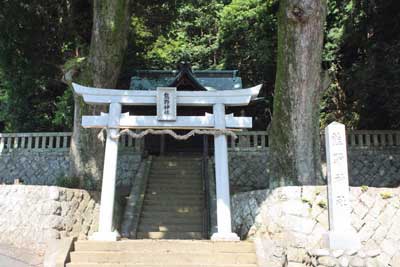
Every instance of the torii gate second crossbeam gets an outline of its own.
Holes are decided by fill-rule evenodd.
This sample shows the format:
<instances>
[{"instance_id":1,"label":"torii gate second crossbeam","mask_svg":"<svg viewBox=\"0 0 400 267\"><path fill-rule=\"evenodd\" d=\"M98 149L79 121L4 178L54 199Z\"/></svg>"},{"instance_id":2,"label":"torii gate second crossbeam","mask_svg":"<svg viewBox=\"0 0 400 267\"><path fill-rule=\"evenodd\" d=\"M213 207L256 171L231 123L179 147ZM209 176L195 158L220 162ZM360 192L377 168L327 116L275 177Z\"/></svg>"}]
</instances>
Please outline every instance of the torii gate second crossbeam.
<instances>
[{"instance_id":1,"label":"torii gate second crossbeam","mask_svg":"<svg viewBox=\"0 0 400 267\"><path fill-rule=\"evenodd\" d=\"M225 106L245 106L260 93L261 85L246 89L215 91L176 91L176 88L168 87L161 87L154 91L123 90L92 88L73 83L73 87L76 94L82 96L85 102L89 104L109 104L109 113L96 116L82 116L82 126L86 128L107 128L107 135L102 183L99 225L99 230L89 238L93 240L114 241L118 239L118 233L113 230L113 217L118 146L118 134L121 128L155 128L168 129L175 128L196 129L200 128L213 129L223 131L230 128L252 128L252 117L237 117L225 114ZM227 138L225 134L216 134L214 143L217 210L217 233L212 235L211 240L239 240L238 236L232 232L230 202ZM122 105L157 105L157 116L132 116L127 113L121 114ZM213 114L205 114L205 116L176 116L176 105L187 106L213 106Z\"/></svg>"}]
</instances>

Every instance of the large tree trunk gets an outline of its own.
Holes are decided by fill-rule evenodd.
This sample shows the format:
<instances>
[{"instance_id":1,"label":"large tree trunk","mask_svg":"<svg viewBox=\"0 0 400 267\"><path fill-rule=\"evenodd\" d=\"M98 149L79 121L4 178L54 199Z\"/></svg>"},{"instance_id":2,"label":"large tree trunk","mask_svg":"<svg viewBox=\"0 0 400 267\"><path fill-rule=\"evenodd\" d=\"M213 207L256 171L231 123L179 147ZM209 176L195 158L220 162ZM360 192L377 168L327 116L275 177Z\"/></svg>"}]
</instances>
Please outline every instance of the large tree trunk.
<instances>
[{"instance_id":1,"label":"large tree trunk","mask_svg":"<svg viewBox=\"0 0 400 267\"><path fill-rule=\"evenodd\" d=\"M81 72L78 82L91 86L103 88L114 88L116 87L127 44L127 39L130 17L130 0L93 0L93 25L89 59L85 69ZM106 111L106 107L85 105L80 97L75 96L74 129L70 151L71 163L70 176L79 177L88 181L101 181L104 156L104 147L97 137L98 130L81 129L81 119L82 115L98 115L100 111Z\"/></svg>"},{"instance_id":2,"label":"large tree trunk","mask_svg":"<svg viewBox=\"0 0 400 267\"><path fill-rule=\"evenodd\" d=\"M271 159L272 163L270 177L270 188L284 185L313 184L319 182L322 177L321 173L319 123L320 97L323 85L321 79L321 65L323 41L323 32L326 14L326 0L281 0L278 17L278 60L274 99L273 114L271 133Z\"/></svg>"}]
</instances>

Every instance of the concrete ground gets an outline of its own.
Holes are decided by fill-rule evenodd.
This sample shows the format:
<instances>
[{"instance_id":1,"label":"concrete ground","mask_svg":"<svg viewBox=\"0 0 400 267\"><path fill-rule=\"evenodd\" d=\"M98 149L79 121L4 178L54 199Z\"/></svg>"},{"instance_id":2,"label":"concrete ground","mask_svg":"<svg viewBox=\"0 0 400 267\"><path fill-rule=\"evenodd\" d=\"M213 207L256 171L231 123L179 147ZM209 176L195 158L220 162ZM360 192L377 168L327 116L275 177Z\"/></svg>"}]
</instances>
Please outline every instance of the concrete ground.
<instances>
[{"instance_id":1,"label":"concrete ground","mask_svg":"<svg viewBox=\"0 0 400 267\"><path fill-rule=\"evenodd\" d=\"M43 265L43 257L32 251L26 249L16 248L7 244L0 244L0 267L29 267L36 266L38 267Z\"/></svg>"}]
</instances>

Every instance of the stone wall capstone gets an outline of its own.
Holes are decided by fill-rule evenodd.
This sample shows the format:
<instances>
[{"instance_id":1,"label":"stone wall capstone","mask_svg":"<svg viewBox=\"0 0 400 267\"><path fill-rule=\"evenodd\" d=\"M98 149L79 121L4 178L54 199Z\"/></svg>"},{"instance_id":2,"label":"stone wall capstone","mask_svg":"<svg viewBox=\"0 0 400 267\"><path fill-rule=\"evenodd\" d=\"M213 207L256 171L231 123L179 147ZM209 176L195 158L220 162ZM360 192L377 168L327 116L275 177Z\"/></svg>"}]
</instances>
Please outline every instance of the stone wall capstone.
<instances>
[{"instance_id":1,"label":"stone wall capstone","mask_svg":"<svg viewBox=\"0 0 400 267\"><path fill-rule=\"evenodd\" d=\"M23 248L29 248L38 252L42 252L46 249L46 245L49 240L75 236L82 240L98 229L99 200L99 194L77 189L70 189L52 186L7 185L0 185L0 243L4 243Z\"/></svg>"},{"instance_id":2,"label":"stone wall capstone","mask_svg":"<svg viewBox=\"0 0 400 267\"><path fill-rule=\"evenodd\" d=\"M329 230L327 203L327 192L325 186L294 186L278 188L274 190L261 190L235 194L232 198L233 228L242 238L262 238L267 244L268 266L286 266L289 254L296 250L296 260L292 259L292 266L341 266L325 264L305 265L307 260L317 260L323 256L331 257L322 259L331 262L340 262L340 256L346 254L342 251L331 252L324 250L324 255L317 254L318 250L324 248L322 236ZM365 265L345 265L348 266L368 266L366 261L374 261L378 267L399 266L400 245L400 188L383 188L351 187L350 193L352 226L361 239L362 247L360 251L347 251L347 260L357 261Z\"/></svg>"}]
</instances>

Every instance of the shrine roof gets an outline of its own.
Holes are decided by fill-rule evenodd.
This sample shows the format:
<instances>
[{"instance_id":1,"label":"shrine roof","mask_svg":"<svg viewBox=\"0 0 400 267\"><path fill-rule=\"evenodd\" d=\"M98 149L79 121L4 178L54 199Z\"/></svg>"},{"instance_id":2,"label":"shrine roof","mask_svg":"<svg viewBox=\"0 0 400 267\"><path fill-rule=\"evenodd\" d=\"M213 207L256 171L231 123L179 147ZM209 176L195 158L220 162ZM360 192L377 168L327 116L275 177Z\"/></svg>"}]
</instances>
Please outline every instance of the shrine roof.
<instances>
[{"instance_id":1,"label":"shrine roof","mask_svg":"<svg viewBox=\"0 0 400 267\"><path fill-rule=\"evenodd\" d=\"M201 91L204 90L208 91L223 90L229 90L242 89L242 78L237 76L238 72L237 70L199 70L183 69L181 70L135 70L130 85L130 90L156 90L157 87L166 87L171 86L180 88L181 87L185 89L186 85L193 88L189 90L197 90Z\"/></svg>"}]
</instances>

